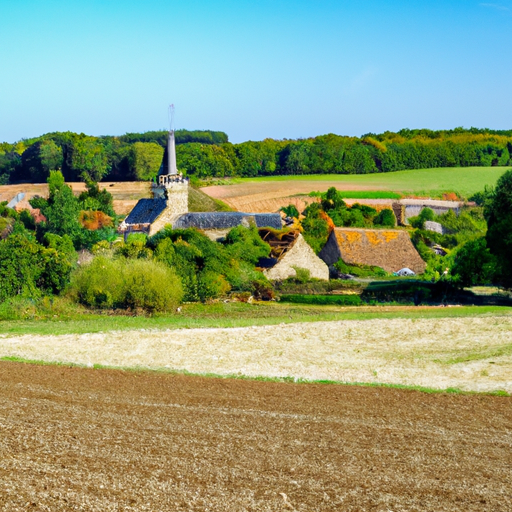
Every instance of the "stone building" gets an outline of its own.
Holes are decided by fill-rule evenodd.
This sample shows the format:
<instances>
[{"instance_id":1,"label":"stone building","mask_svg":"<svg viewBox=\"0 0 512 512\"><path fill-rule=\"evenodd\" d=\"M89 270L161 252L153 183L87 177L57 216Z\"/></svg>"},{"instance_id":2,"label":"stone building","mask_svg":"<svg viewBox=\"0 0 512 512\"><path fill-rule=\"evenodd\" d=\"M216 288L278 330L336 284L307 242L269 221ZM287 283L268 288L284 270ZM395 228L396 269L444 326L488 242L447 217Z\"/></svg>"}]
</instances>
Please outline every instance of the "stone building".
<instances>
[{"instance_id":1,"label":"stone building","mask_svg":"<svg viewBox=\"0 0 512 512\"><path fill-rule=\"evenodd\" d=\"M335 228L331 233L324 248L320 251L319 256L327 265L334 265L340 258L347 264L361 264L380 267L391 273L406 267L412 269L416 274L424 272L426 264L414 247L406 230L384 230L349 228Z\"/></svg>"},{"instance_id":2,"label":"stone building","mask_svg":"<svg viewBox=\"0 0 512 512\"><path fill-rule=\"evenodd\" d=\"M158 174L156 183L152 183L152 199L140 199L136 205L120 226L120 231L124 233L135 232L144 232L152 236L166 225L171 224L179 216L188 212L188 199L189 181L178 172L176 162L175 139L174 130L170 130L168 137L167 145L164 155L162 165Z\"/></svg>"},{"instance_id":3,"label":"stone building","mask_svg":"<svg viewBox=\"0 0 512 512\"><path fill-rule=\"evenodd\" d=\"M230 229L239 225L249 226L253 224L258 227L268 226L279 230L282 226L281 218L278 213L260 214L237 212L188 212L189 181L178 172L176 162L175 138L174 131L170 130L167 145L156 183L152 184L152 199L140 199L127 217L120 225L119 231L126 235L133 232L139 232L152 235L169 225L176 229L195 228L202 230L214 240L224 237Z\"/></svg>"},{"instance_id":4,"label":"stone building","mask_svg":"<svg viewBox=\"0 0 512 512\"><path fill-rule=\"evenodd\" d=\"M432 200L428 199L401 199L401 200L393 203L392 208L398 222L398 224L403 226L408 224L408 219L411 217L418 216L424 208L429 208L433 210L436 215L441 215L449 211L453 211L458 216L464 206L464 202L458 201ZM474 203L467 203L470 205L474 205Z\"/></svg>"},{"instance_id":5,"label":"stone building","mask_svg":"<svg viewBox=\"0 0 512 512\"><path fill-rule=\"evenodd\" d=\"M329 280L329 271L328 267L315 253L300 233L296 230L281 232L277 232L271 229L264 228L259 230L261 238L271 246L271 253L269 258L263 258L259 263L259 267L263 269L264 274L270 281L279 281L296 276L296 268L308 270L311 278Z\"/></svg>"}]
</instances>

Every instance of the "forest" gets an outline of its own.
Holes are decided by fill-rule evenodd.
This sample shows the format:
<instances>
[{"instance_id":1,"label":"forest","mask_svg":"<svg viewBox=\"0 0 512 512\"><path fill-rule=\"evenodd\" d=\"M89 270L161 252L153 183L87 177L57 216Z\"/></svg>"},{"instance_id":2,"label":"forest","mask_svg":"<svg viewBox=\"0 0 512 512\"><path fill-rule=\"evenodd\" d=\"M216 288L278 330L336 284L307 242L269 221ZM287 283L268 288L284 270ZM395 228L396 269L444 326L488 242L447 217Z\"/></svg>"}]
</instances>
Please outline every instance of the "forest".
<instances>
[{"instance_id":1,"label":"forest","mask_svg":"<svg viewBox=\"0 0 512 512\"><path fill-rule=\"evenodd\" d=\"M456 128L451 130L403 129L395 133L387 131L381 134L368 133L360 137L353 137L330 134L299 140L279 140L269 139L232 144L224 132L205 130L176 130L178 169L191 178L206 179L214 177L249 177L279 175L331 174L364 174L423 168L512 165L512 130L468 129ZM51 171L60 170L67 181L144 181L154 179L161 165L167 138L166 130L130 133L120 136L92 136L70 132L56 132L12 143L0 142L0 184L24 182L46 182Z\"/></svg>"}]
</instances>

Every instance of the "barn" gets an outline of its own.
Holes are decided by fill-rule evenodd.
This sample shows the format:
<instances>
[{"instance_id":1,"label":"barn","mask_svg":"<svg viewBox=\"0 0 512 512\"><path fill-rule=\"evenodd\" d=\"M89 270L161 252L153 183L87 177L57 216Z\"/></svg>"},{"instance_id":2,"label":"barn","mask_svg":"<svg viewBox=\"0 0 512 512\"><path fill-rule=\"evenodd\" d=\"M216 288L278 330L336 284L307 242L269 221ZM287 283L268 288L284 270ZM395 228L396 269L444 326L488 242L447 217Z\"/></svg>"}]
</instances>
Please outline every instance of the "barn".
<instances>
[{"instance_id":1,"label":"barn","mask_svg":"<svg viewBox=\"0 0 512 512\"><path fill-rule=\"evenodd\" d=\"M384 230L349 228L335 228L331 233L326 244L318 256L328 265L334 265L340 258L347 264L355 265L360 264L380 267L390 273L395 272L405 267L412 269L415 273L423 273L426 267L426 263L420 256L412 243L408 232L404 230Z\"/></svg>"}]
</instances>

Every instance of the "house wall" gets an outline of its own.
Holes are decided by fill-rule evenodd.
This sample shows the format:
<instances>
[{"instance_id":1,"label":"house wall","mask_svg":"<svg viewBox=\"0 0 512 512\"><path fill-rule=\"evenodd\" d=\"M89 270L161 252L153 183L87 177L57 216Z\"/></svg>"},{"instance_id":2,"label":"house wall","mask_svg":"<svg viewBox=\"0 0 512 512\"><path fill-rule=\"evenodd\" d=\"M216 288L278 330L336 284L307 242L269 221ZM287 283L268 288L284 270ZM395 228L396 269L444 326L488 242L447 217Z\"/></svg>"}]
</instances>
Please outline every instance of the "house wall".
<instances>
[{"instance_id":1,"label":"house wall","mask_svg":"<svg viewBox=\"0 0 512 512\"><path fill-rule=\"evenodd\" d=\"M310 277L325 280L329 280L329 270L327 265L315 254L313 250L300 234L293 246L274 267L264 271L264 273L269 280L278 281L297 275L294 267L306 269L310 271Z\"/></svg>"},{"instance_id":2,"label":"house wall","mask_svg":"<svg viewBox=\"0 0 512 512\"><path fill-rule=\"evenodd\" d=\"M188 181L177 182L166 184L167 198L167 207L151 225L150 232L149 234L152 235L164 228L168 224L172 225L174 220L180 215L188 213Z\"/></svg>"},{"instance_id":3,"label":"house wall","mask_svg":"<svg viewBox=\"0 0 512 512\"><path fill-rule=\"evenodd\" d=\"M441 215L448 212L448 211L453 210L457 216L459 215L460 209L459 207L449 207L432 205L432 206L428 205L422 206L424 205L405 205L405 212L404 216L406 221L411 217L419 215L424 208L429 208L433 210L436 215Z\"/></svg>"},{"instance_id":4,"label":"house wall","mask_svg":"<svg viewBox=\"0 0 512 512\"><path fill-rule=\"evenodd\" d=\"M336 240L335 231L332 231L329 237L327 242L320 252L318 256L328 265L333 265L341 258L341 254L337 239Z\"/></svg>"}]
</instances>

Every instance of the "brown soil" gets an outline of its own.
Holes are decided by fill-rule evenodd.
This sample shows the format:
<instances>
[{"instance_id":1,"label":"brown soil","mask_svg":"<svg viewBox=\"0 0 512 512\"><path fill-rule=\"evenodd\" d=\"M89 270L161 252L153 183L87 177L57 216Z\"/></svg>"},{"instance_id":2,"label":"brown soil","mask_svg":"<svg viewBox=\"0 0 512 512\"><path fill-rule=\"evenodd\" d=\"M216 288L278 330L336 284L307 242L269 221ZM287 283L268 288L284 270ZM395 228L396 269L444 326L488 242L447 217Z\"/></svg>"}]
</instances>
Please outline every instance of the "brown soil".
<instances>
[{"instance_id":1,"label":"brown soil","mask_svg":"<svg viewBox=\"0 0 512 512\"><path fill-rule=\"evenodd\" d=\"M509 476L512 459L512 399L486 396L436 395L391 389L325 385L305 385L186 377L163 374L36 366L4 362L0 364L0 509L6 511L30 510L135 511L318 511L442 511L508 511L512 509L512 483Z\"/></svg>"}]
</instances>

